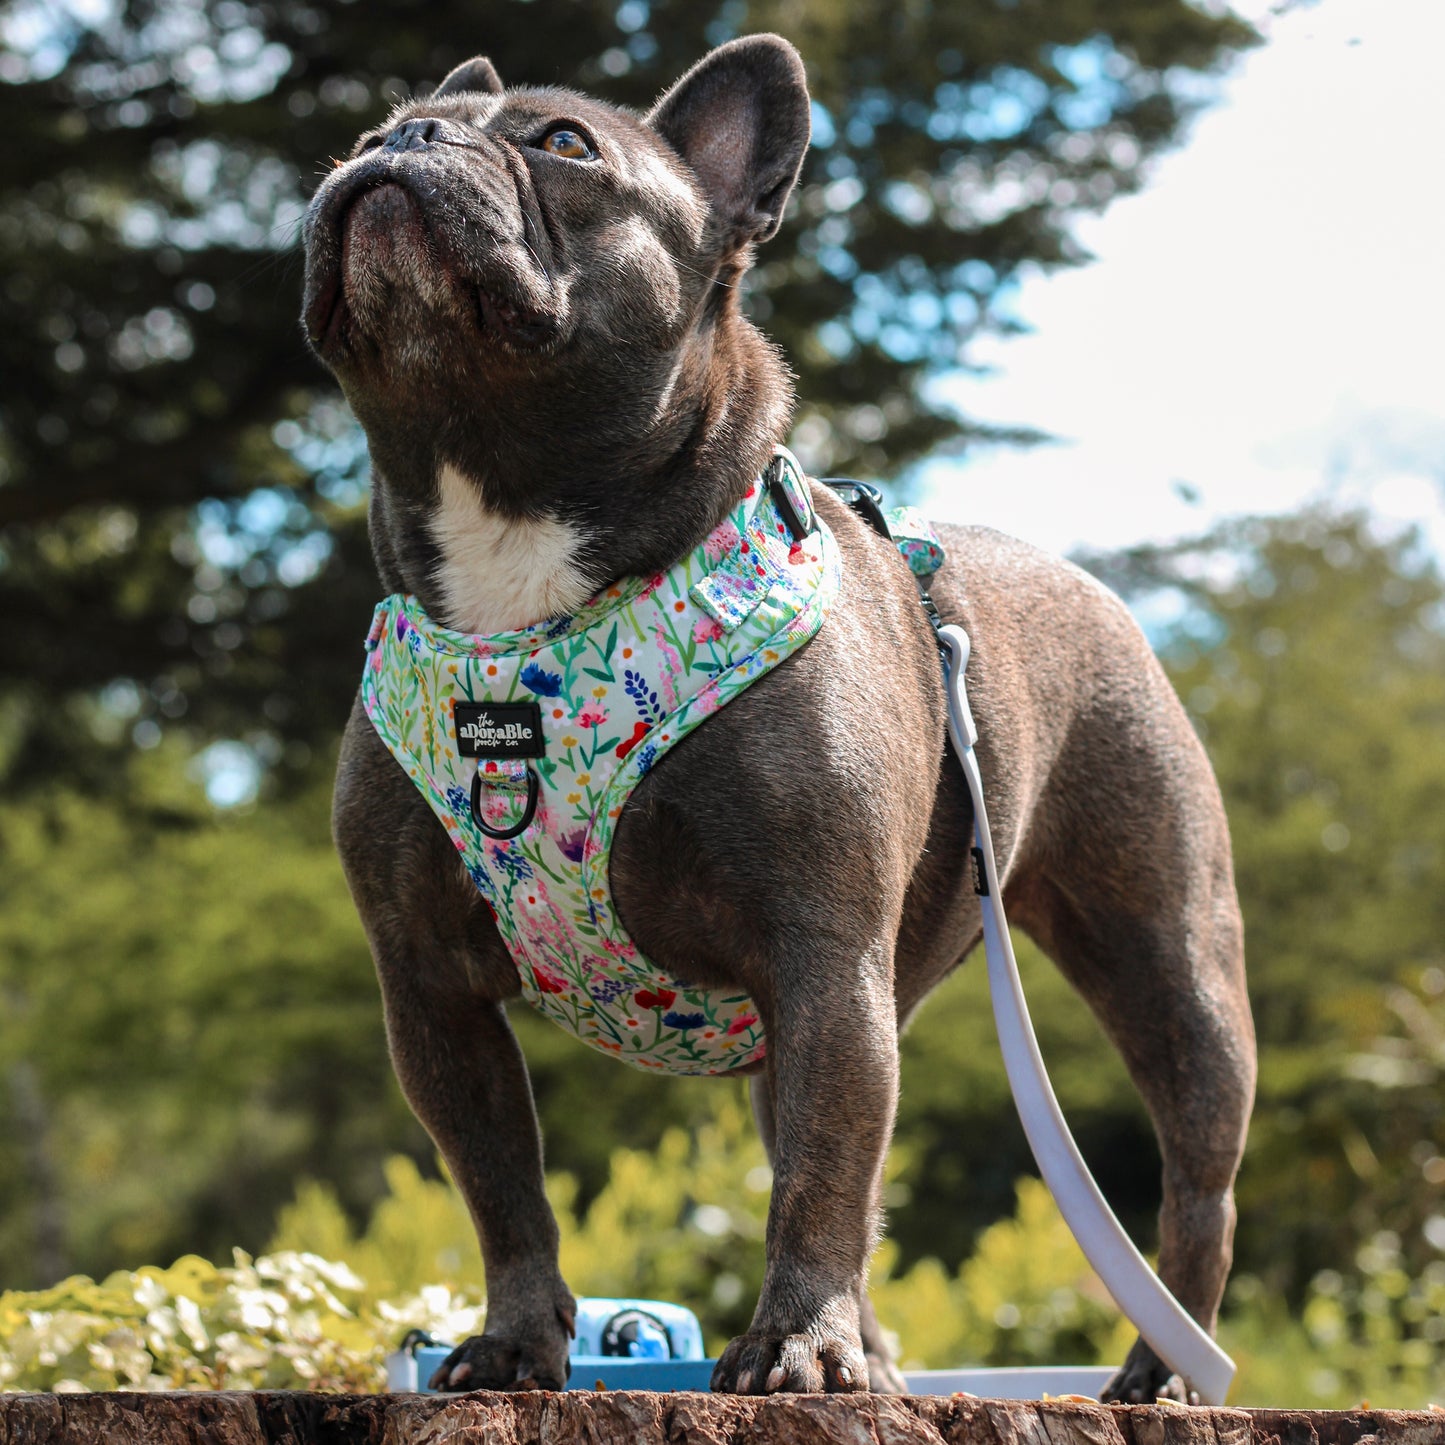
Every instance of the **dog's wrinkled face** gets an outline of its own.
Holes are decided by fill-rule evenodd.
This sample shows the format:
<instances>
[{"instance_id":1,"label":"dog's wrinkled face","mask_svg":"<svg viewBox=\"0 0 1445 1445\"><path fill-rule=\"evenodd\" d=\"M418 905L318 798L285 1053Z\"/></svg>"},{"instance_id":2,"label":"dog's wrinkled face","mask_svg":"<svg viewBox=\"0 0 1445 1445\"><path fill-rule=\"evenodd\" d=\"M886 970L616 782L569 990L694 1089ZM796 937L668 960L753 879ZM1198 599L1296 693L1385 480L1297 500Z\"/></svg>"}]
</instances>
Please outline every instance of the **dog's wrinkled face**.
<instances>
[{"instance_id":1,"label":"dog's wrinkled face","mask_svg":"<svg viewBox=\"0 0 1445 1445\"><path fill-rule=\"evenodd\" d=\"M307 327L319 354L347 380L395 382L417 372L447 375L529 369L568 346L670 345L696 305L706 253L708 206L666 143L634 116L571 92L540 88L499 94L468 90L410 103L358 141L351 159L336 169L315 198L308 221Z\"/></svg>"},{"instance_id":2,"label":"dog's wrinkled face","mask_svg":"<svg viewBox=\"0 0 1445 1445\"><path fill-rule=\"evenodd\" d=\"M720 63L703 62L644 117L562 88L504 89L490 63L480 58L458 68L431 96L401 106L377 129L366 134L317 191L306 220L306 330L315 349L352 395L455 396L457 386L527 383L592 365L602 377L616 370L618 357L647 369L693 330L711 288L742 271L750 243L774 231L808 138L806 89L773 46L744 46Z\"/></svg>"},{"instance_id":3,"label":"dog's wrinkled face","mask_svg":"<svg viewBox=\"0 0 1445 1445\"><path fill-rule=\"evenodd\" d=\"M368 436L373 464L372 536L383 578L475 629L517 625L514 615L574 606L604 579L668 564L706 533L782 438L791 398L784 370L738 309L735 282L749 263L752 245L775 232L807 147L810 106L797 52L775 36L753 36L719 48L681 79L645 117L562 88L504 88L489 61L478 57L455 70L432 95L399 108L328 175L307 212L305 325L314 349L336 375ZM548 582L517 591L514 609L474 596L479 577L496 593L508 558ZM477 605L452 605L465 589Z\"/></svg>"}]
</instances>

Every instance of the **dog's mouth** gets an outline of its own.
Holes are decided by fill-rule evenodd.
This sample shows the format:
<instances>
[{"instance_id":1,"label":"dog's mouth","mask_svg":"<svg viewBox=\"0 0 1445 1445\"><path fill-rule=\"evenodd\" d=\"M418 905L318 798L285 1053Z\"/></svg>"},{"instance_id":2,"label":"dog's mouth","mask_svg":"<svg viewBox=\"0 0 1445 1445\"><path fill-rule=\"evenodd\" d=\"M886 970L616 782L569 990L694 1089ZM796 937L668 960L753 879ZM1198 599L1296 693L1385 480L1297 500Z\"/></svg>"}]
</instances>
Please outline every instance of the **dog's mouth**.
<instances>
[{"instance_id":1,"label":"dog's mouth","mask_svg":"<svg viewBox=\"0 0 1445 1445\"><path fill-rule=\"evenodd\" d=\"M556 330L555 318L541 312L529 309L505 298L489 288L478 285L474 288L476 299L476 316L479 326L485 331L489 330L515 345L529 349L541 348L554 338Z\"/></svg>"},{"instance_id":2,"label":"dog's mouth","mask_svg":"<svg viewBox=\"0 0 1445 1445\"><path fill-rule=\"evenodd\" d=\"M360 339L385 348L388 313L399 292L409 292L429 310L450 321L474 325L483 336L516 351L534 352L554 341L558 330L557 318L522 301L505 276L478 279L474 262L459 260L445 238L430 221L416 195L389 175L360 179L354 189L332 201L321 221L329 233L321 244L325 258L309 279L304 318L308 337L322 358L333 362L354 351ZM490 273L505 270L500 263L487 268Z\"/></svg>"}]
</instances>

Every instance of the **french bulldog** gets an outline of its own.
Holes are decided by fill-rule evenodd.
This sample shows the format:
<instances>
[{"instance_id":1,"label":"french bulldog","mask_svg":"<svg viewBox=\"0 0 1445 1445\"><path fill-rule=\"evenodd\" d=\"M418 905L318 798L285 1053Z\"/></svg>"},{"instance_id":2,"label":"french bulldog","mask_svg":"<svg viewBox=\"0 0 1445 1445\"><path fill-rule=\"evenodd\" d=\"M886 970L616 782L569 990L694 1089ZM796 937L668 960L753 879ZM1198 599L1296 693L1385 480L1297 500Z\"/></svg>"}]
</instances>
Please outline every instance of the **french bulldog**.
<instances>
[{"instance_id":1,"label":"french bulldog","mask_svg":"<svg viewBox=\"0 0 1445 1445\"><path fill-rule=\"evenodd\" d=\"M305 223L305 330L365 429L373 462L370 533L383 589L412 595L441 626L484 635L570 613L611 580L659 572L696 547L752 487L787 431L793 398L783 359L739 310L739 279L781 222L810 138L803 63L783 38L756 34L713 49L643 116L563 88L504 86L487 58L472 59L365 133L314 194ZM746 1394L903 1389L865 1291L899 1083L898 1034L930 989L966 959L982 933L969 852L971 808L959 762L945 747L945 700L935 637L898 551L818 485L812 503L842 550L842 589L820 633L671 750L641 782L617 824L610 879L620 917L645 955L703 985L747 990L762 1015L768 1047L749 1084L773 1170L764 1281L750 1328L722 1351L712 1389ZM1078 568L983 528L949 527L932 598L973 640L968 679L1007 909L1075 985L1118 1048L1150 1111L1164 1162L1158 1269L1183 1306L1212 1331L1231 1257L1234 1185L1254 1090L1254 1049L1226 819L1207 759L1159 665L1120 601ZM575 1304L562 1277L528 1075L506 1015L519 973L452 843L358 706L345 730L334 802L334 838L379 971L394 1069L470 1206L484 1256L488 1296L485 1331L457 1346L432 1382L441 1389L561 1388ZM1140 1340L1104 1393L1125 1402L1188 1390Z\"/></svg>"}]
</instances>

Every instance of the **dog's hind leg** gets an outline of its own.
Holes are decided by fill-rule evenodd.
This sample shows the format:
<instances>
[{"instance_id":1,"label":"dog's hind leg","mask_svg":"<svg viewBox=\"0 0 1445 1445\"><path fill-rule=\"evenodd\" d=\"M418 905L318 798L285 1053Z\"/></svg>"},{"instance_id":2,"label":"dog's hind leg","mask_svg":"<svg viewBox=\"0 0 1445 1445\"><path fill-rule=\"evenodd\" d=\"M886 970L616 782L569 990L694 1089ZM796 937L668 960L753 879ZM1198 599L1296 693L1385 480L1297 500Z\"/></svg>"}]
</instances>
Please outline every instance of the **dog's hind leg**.
<instances>
[{"instance_id":1,"label":"dog's hind leg","mask_svg":"<svg viewBox=\"0 0 1445 1445\"><path fill-rule=\"evenodd\" d=\"M859 1303L860 1334L868 1366L869 1389L876 1393L907 1394L907 1384L892 1357L892 1353L865 1288L860 1292ZM749 1079L751 1101L760 1136L771 1161L774 1154L775 1124L772 1091L768 1075L765 1071Z\"/></svg>"},{"instance_id":2,"label":"dog's hind leg","mask_svg":"<svg viewBox=\"0 0 1445 1445\"><path fill-rule=\"evenodd\" d=\"M1158 1268L1164 1282L1194 1318L1212 1333L1232 1256L1234 1222L1233 1183L1243 1150L1255 1079L1253 1032L1244 982L1241 925L1229 875L1227 844L1220 868L1194 868L1192 885L1178 881L1150 898L1147 880L1162 878L1170 869L1133 872L1140 891L1122 895L1098 877L1026 888L1014 916L1038 941L1082 993L1120 1052L1154 1122L1164 1164ZM1187 1388L1141 1339L1103 1391L1106 1401L1149 1402L1161 1394L1183 1399Z\"/></svg>"}]
</instances>

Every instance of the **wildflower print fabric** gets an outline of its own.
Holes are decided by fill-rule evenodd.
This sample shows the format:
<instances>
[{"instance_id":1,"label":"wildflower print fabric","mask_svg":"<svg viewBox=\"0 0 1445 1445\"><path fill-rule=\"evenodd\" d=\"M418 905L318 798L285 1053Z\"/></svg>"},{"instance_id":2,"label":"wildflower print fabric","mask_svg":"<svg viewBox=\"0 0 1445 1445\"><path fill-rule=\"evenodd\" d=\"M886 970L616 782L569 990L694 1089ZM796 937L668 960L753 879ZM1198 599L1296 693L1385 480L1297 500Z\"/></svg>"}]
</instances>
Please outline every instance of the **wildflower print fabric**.
<instances>
[{"instance_id":1,"label":"wildflower print fabric","mask_svg":"<svg viewBox=\"0 0 1445 1445\"><path fill-rule=\"evenodd\" d=\"M584 1041L640 1067L689 1074L721 1074L759 1060L766 1048L758 1011L746 993L698 988L643 957L617 919L609 883L610 852L618 817L637 782L680 738L817 633L838 592L841 566L835 539L809 506L806 480L792 455L779 448L785 489L811 533L797 542L761 480L695 552L661 575L617 581L576 613L503 635L471 636L438 627L409 594L387 597L375 611L362 687L364 707L379 736L428 800L495 914L530 1004ZM453 710L458 703L496 704L539 703L546 749L540 758L491 761L460 756ZM469 811L473 776L481 769L480 809L487 826L502 831L523 817L529 766L539 779L539 803L532 823L516 838L497 842L477 828Z\"/></svg>"},{"instance_id":2,"label":"wildflower print fabric","mask_svg":"<svg viewBox=\"0 0 1445 1445\"><path fill-rule=\"evenodd\" d=\"M896 546L916 577L927 579L943 565L946 552L931 523L916 509L910 506L900 506L891 509L884 515Z\"/></svg>"}]
</instances>

